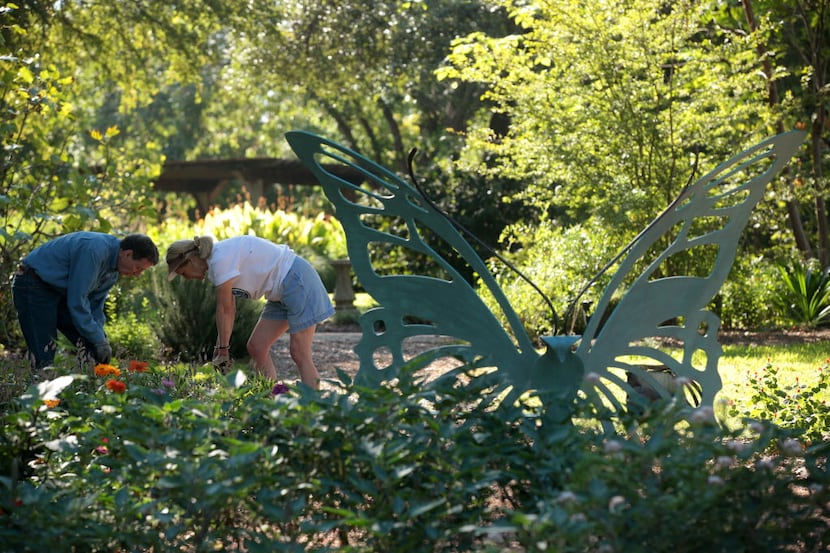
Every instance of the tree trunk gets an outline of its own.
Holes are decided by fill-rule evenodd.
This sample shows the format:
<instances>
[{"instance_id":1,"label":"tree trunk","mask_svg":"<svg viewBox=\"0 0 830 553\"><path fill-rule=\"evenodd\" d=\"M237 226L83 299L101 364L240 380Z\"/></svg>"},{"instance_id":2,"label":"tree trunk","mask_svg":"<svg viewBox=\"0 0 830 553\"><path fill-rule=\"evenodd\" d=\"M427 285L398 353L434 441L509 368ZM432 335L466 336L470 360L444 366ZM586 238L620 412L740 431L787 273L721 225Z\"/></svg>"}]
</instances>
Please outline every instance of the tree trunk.
<instances>
[{"instance_id":1,"label":"tree trunk","mask_svg":"<svg viewBox=\"0 0 830 553\"><path fill-rule=\"evenodd\" d=\"M309 96L323 108L325 112L329 114L335 122L339 131L345 138L347 146L355 151L359 151L357 142L352 132L350 124L339 110L332 105L320 98L315 94L309 90Z\"/></svg>"},{"instance_id":2,"label":"tree trunk","mask_svg":"<svg viewBox=\"0 0 830 553\"><path fill-rule=\"evenodd\" d=\"M791 228L798 249L808 258L813 257L812 249L803 225L800 213L800 204L797 199L792 198L786 201L787 210ZM773 71L765 45L759 44L757 48L758 55L762 62L762 70L767 80L768 102L771 106L779 103L779 96L773 76ZM757 32L758 26L752 6L751 0L741 0L750 32ZM790 172L786 169L782 174L786 179L789 187L792 188L793 184ZM776 126L778 134L784 132L783 122L779 120Z\"/></svg>"},{"instance_id":3,"label":"tree trunk","mask_svg":"<svg viewBox=\"0 0 830 553\"><path fill-rule=\"evenodd\" d=\"M802 252L807 258L813 257L812 249L804 229L799 210L800 206L798 202L794 200L787 200L786 207L790 221L790 223L798 250Z\"/></svg>"},{"instance_id":4,"label":"tree trunk","mask_svg":"<svg viewBox=\"0 0 830 553\"><path fill-rule=\"evenodd\" d=\"M825 200L822 194L823 175L821 153L821 146L822 138L821 131L824 126L823 110L819 108L820 113L816 117L812 126L811 156L813 163L813 175L817 191L816 202L816 212L819 240L819 246L818 257L822 267L828 267L828 231L827 216Z\"/></svg>"},{"instance_id":5,"label":"tree trunk","mask_svg":"<svg viewBox=\"0 0 830 553\"><path fill-rule=\"evenodd\" d=\"M407 153L405 150L401 134L400 129L392 111L388 105L383 99L379 99L378 103L381 108L384 117L390 129L394 141L396 154L396 162L403 173L407 173Z\"/></svg>"},{"instance_id":6,"label":"tree trunk","mask_svg":"<svg viewBox=\"0 0 830 553\"><path fill-rule=\"evenodd\" d=\"M828 241L828 226L826 206L824 195L825 189L822 158L823 136L828 130L828 123L826 103L827 69L826 49L828 44L827 32L828 14L830 3L823 1L808 6L803 2L798 3L802 15L801 19L806 22L811 20L815 23L806 26L810 50L806 56L812 69L811 90L815 99L815 108L811 128L811 146L810 150L816 199L816 208L819 248L819 259L823 268L828 267L829 248Z\"/></svg>"}]
</instances>

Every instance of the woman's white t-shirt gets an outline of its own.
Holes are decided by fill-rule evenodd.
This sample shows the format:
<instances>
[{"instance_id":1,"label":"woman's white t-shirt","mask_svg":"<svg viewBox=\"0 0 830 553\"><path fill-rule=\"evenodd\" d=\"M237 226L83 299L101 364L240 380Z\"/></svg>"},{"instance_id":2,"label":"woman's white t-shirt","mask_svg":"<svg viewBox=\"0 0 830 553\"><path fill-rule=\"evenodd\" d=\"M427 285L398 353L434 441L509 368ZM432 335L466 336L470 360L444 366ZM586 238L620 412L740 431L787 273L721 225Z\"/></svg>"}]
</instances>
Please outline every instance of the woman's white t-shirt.
<instances>
[{"instance_id":1,"label":"woman's white t-shirt","mask_svg":"<svg viewBox=\"0 0 830 553\"><path fill-rule=\"evenodd\" d=\"M248 299L256 299L263 297L270 301L280 301L283 280L297 256L287 245L279 245L262 238L246 235L223 240L215 243L208 261L207 277L216 287L238 276L233 288L233 295Z\"/></svg>"}]
</instances>

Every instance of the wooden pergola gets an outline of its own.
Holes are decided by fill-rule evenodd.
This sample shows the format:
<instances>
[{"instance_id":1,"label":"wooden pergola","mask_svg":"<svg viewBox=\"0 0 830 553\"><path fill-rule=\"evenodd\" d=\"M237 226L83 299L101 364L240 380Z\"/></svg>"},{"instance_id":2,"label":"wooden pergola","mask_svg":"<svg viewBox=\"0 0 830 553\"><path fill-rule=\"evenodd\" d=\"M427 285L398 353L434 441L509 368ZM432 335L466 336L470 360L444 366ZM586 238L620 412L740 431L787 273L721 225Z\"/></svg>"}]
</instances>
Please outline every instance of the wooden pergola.
<instances>
[{"instance_id":1,"label":"wooden pergola","mask_svg":"<svg viewBox=\"0 0 830 553\"><path fill-rule=\"evenodd\" d=\"M228 185L238 182L244 184L251 197L251 201L255 203L264 195L265 187L276 184L287 185L320 185L312 174L299 160L269 158L254 158L250 159L227 159L184 161L166 161L161 174L154 183L155 189L161 191L191 194L195 197L199 209L203 214L208 211L216 198ZM330 172L358 185L362 180L360 173L346 166L333 164L323 166Z\"/></svg>"}]
</instances>

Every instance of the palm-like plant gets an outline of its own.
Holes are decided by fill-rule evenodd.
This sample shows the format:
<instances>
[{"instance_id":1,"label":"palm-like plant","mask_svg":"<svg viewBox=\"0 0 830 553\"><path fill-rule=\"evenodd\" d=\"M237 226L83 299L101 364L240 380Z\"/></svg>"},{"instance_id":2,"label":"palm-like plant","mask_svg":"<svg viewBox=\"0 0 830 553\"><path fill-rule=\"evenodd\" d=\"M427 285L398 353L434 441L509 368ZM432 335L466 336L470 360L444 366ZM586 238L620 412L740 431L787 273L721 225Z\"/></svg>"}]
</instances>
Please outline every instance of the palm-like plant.
<instances>
[{"instance_id":1,"label":"palm-like plant","mask_svg":"<svg viewBox=\"0 0 830 553\"><path fill-rule=\"evenodd\" d=\"M830 321L830 275L827 271L814 268L811 264L793 262L785 264L780 262L777 266L789 293L782 299L790 315L796 322L812 327L819 326Z\"/></svg>"}]
</instances>

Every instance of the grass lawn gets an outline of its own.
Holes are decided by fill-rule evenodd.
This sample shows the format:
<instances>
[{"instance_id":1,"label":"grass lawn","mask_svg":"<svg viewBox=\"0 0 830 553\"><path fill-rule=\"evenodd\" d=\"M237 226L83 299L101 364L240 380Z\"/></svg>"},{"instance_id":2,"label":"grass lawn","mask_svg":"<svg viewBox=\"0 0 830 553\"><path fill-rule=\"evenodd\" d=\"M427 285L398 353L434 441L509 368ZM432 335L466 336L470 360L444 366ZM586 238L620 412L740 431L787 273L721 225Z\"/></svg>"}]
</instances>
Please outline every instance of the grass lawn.
<instances>
[{"instance_id":1,"label":"grass lawn","mask_svg":"<svg viewBox=\"0 0 830 553\"><path fill-rule=\"evenodd\" d=\"M830 358L830 342L778 345L727 345L723 347L723 354L719 363L719 371L724 384L721 394L724 398L742 399L746 396L747 375L755 371L760 371L769 366L779 369L779 383L782 387L794 384L797 377L801 383L811 383L817 380L822 369Z\"/></svg>"},{"instance_id":2,"label":"grass lawn","mask_svg":"<svg viewBox=\"0 0 830 553\"><path fill-rule=\"evenodd\" d=\"M797 343L782 345L725 345L719 364L719 370L723 383L716 408L720 416L731 426L730 417L726 416L721 401L725 401L727 405L735 405L742 413L746 407L751 407L751 397L754 391L749 380L761 377L766 369L777 369L777 390L789 396L797 385L810 388L818 382L822 373L830 370L827 363L830 358L830 342L826 342ZM830 391L823 390L814 398L817 402L830 401Z\"/></svg>"}]
</instances>

